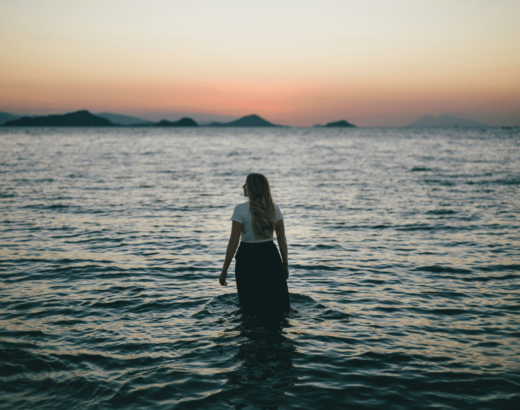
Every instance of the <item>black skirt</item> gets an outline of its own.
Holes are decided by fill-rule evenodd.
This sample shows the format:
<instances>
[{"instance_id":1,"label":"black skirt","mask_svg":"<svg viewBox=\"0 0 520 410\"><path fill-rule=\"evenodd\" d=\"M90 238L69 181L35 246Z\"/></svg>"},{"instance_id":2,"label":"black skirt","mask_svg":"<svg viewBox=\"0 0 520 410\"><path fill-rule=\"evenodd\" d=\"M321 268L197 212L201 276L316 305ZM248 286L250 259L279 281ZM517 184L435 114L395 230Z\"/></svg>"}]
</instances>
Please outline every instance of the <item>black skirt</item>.
<instances>
[{"instance_id":1,"label":"black skirt","mask_svg":"<svg viewBox=\"0 0 520 410\"><path fill-rule=\"evenodd\" d=\"M268 313L283 312L289 310L290 306L288 290L284 267L278 249L272 240L267 242L251 243L241 242L238 250L235 256L236 262L235 270L236 282L239 300L240 305L245 309L254 313Z\"/></svg>"}]
</instances>

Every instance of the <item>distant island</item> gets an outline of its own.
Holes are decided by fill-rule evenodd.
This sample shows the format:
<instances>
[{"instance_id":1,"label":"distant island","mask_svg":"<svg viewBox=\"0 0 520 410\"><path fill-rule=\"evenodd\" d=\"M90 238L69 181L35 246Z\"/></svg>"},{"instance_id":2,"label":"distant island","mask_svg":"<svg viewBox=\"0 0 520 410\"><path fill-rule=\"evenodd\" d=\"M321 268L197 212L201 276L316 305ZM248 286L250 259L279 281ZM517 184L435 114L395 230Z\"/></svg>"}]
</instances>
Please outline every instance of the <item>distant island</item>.
<instances>
[{"instance_id":1,"label":"distant island","mask_svg":"<svg viewBox=\"0 0 520 410\"><path fill-rule=\"evenodd\" d=\"M113 123L117 125L132 126L136 126L153 125L153 121L145 120L140 118L119 114L110 113L106 112L98 113L94 114L95 115L109 120Z\"/></svg>"},{"instance_id":2,"label":"distant island","mask_svg":"<svg viewBox=\"0 0 520 410\"><path fill-rule=\"evenodd\" d=\"M355 125L345 120L341 120L337 121L328 123L325 125L317 124L312 127L318 128L323 127L331 127L329 128L338 127L356 127Z\"/></svg>"},{"instance_id":3,"label":"distant island","mask_svg":"<svg viewBox=\"0 0 520 410\"><path fill-rule=\"evenodd\" d=\"M331 122L326 124L325 127L357 127L345 120L339 120L341 121Z\"/></svg>"},{"instance_id":4,"label":"distant island","mask_svg":"<svg viewBox=\"0 0 520 410\"><path fill-rule=\"evenodd\" d=\"M211 127L281 127L281 125L277 125L269 122L257 115L253 114L254 115L249 115L230 122L225 123L219 122L215 122L205 125Z\"/></svg>"},{"instance_id":5,"label":"distant island","mask_svg":"<svg viewBox=\"0 0 520 410\"><path fill-rule=\"evenodd\" d=\"M185 117L177 121L173 122L165 120L161 120L159 123L153 124L154 126L159 127L196 127L199 125L194 120L190 118Z\"/></svg>"},{"instance_id":6,"label":"distant island","mask_svg":"<svg viewBox=\"0 0 520 410\"><path fill-rule=\"evenodd\" d=\"M0 110L0 125L3 125L5 122L10 121L16 120L20 118L20 116L11 114L5 112L1 112Z\"/></svg>"},{"instance_id":7,"label":"distant island","mask_svg":"<svg viewBox=\"0 0 520 410\"><path fill-rule=\"evenodd\" d=\"M86 110L58 115L38 116L33 117L25 116L14 120L6 121L3 125L9 127L9 126L32 127L94 127L117 126L147 126L170 127L195 127L199 125L192 118L183 118L178 121L171 121L163 120L158 123L154 123L150 121L143 120L133 117L116 114L106 113L95 115Z\"/></svg>"},{"instance_id":8,"label":"distant island","mask_svg":"<svg viewBox=\"0 0 520 410\"><path fill-rule=\"evenodd\" d=\"M127 115L105 112L93 114L87 110L81 110L75 112L43 116L22 116L0 111L0 126L16 127L105 127L109 126L126 127L247 127L285 127L287 126L272 123L255 114L249 115L227 122L198 122L188 114L172 113L171 115L178 118L182 116L181 120L173 121L163 119L157 122ZM437 116L425 115L405 127L410 128L478 128L485 128L494 126L476 121L458 117L452 114L447 113ZM357 126L345 120L339 120L324 124L315 124L312 128L356 128ZM503 126L502 129L513 129L514 127ZM222 115L213 118L227 118Z\"/></svg>"},{"instance_id":9,"label":"distant island","mask_svg":"<svg viewBox=\"0 0 520 410\"><path fill-rule=\"evenodd\" d=\"M130 116L105 112L93 114L86 110L82 110L74 112L59 115L37 116L26 116L19 118L7 113L0 112L0 120L3 118L10 119L3 124L5 126L22 126L29 127L34 126L47 127L45 126L57 127L61 126L68 127L120 126L141 127L196 127L200 126L209 127L283 127L285 126L272 123L255 114L245 116L229 122L212 122L208 124L199 124L193 119L188 117L184 117L177 121L162 120L156 123L152 121ZM317 124L313 127L326 127L330 128L337 127L357 127L345 120L340 120L323 125Z\"/></svg>"},{"instance_id":10,"label":"distant island","mask_svg":"<svg viewBox=\"0 0 520 410\"><path fill-rule=\"evenodd\" d=\"M110 120L92 114L88 111L83 110L75 112L59 115L52 115L36 117L24 117L14 120L5 122L3 126L10 126L37 127L41 126L64 127L87 127L110 126L116 126Z\"/></svg>"},{"instance_id":11,"label":"distant island","mask_svg":"<svg viewBox=\"0 0 520 410\"><path fill-rule=\"evenodd\" d=\"M416 121L408 125L407 127L412 128L431 128L454 127L491 127L489 125L475 121L462 118L456 116L451 114L443 114L436 117L430 115L426 115L422 117Z\"/></svg>"}]
</instances>

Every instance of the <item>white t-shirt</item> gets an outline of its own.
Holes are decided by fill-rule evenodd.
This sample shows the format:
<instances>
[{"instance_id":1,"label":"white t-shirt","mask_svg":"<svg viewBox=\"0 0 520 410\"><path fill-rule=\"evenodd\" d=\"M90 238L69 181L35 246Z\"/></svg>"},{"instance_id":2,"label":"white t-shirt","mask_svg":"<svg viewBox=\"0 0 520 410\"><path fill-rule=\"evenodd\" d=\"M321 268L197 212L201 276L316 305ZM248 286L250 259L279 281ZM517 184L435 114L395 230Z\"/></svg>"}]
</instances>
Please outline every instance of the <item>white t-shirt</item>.
<instances>
[{"instance_id":1,"label":"white t-shirt","mask_svg":"<svg viewBox=\"0 0 520 410\"><path fill-rule=\"evenodd\" d=\"M257 239L253 229L252 223L252 219L249 207L249 201L245 202L236 206L232 215L231 220L239 222L243 224L241 235L241 241L246 242L264 242L273 240L273 237L266 239ZM283 219L283 216L279 207L275 203L275 207L277 212L277 221Z\"/></svg>"}]
</instances>

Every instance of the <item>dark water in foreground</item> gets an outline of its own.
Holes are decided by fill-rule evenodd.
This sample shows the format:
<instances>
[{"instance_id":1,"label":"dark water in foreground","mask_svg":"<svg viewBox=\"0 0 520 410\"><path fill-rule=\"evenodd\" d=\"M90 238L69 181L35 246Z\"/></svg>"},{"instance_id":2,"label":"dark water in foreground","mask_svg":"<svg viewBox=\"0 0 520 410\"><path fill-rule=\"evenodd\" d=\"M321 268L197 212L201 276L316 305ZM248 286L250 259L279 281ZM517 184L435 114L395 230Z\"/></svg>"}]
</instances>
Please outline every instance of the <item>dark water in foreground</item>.
<instances>
[{"instance_id":1,"label":"dark water in foreground","mask_svg":"<svg viewBox=\"0 0 520 410\"><path fill-rule=\"evenodd\" d=\"M153 408L266 409L364 408L519 409L520 402L520 133L506 130L414 130L392 129L327 130L248 130L210 129L186 130L127 129L0 129L0 409L52 408L57 409ZM240 189L248 172L263 172L271 181L275 198L284 213L290 254L292 312L282 318L246 318L238 308L232 266L226 289L217 284L231 224L229 220L235 204L243 201Z\"/></svg>"}]
</instances>

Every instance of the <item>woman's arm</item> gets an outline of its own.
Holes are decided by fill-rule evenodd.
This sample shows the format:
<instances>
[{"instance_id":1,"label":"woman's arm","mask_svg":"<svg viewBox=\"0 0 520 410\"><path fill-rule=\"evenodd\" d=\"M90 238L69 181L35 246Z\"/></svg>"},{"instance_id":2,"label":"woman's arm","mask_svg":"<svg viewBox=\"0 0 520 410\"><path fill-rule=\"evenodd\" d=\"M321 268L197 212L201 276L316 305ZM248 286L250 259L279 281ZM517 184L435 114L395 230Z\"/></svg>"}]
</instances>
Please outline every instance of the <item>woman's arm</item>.
<instances>
[{"instance_id":1,"label":"woman's arm","mask_svg":"<svg viewBox=\"0 0 520 410\"><path fill-rule=\"evenodd\" d=\"M239 243L240 236L242 229L243 224L236 221L232 221L232 226L231 233L227 248L224 264L219 279L220 284L223 286L227 285L226 279L227 275L227 271L232 260L234 256Z\"/></svg>"},{"instance_id":2,"label":"woman's arm","mask_svg":"<svg viewBox=\"0 0 520 410\"><path fill-rule=\"evenodd\" d=\"M288 257L288 250L287 243L285 235L284 221L282 219L277 222L275 229L278 243L282 257L286 273L286 280L289 276Z\"/></svg>"}]
</instances>

